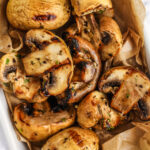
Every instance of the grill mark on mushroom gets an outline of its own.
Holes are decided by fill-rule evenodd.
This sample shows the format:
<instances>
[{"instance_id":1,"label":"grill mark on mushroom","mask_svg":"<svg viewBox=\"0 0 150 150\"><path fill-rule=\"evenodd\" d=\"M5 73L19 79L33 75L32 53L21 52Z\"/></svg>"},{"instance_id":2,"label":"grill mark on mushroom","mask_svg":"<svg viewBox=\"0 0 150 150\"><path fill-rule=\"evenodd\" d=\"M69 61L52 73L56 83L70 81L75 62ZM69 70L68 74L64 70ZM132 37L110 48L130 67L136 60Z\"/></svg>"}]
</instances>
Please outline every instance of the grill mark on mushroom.
<instances>
[{"instance_id":1,"label":"grill mark on mushroom","mask_svg":"<svg viewBox=\"0 0 150 150\"><path fill-rule=\"evenodd\" d=\"M113 81L109 82L103 85L103 88L106 88L110 86L113 87L120 87L121 83L118 81Z\"/></svg>"},{"instance_id":2,"label":"grill mark on mushroom","mask_svg":"<svg viewBox=\"0 0 150 150\"><path fill-rule=\"evenodd\" d=\"M53 72L50 72L49 84L51 85L54 84L56 79L54 75L53 76Z\"/></svg>"},{"instance_id":3,"label":"grill mark on mushroom","mask_svg":"<svg viewBox=\"0 0 150 150\"><path fill-rule=\"evenodd\" d=\"M19 116L20 121L30 127L30 124L29 124L23 120L22 119L20 113Z\"/></svg>"},{"instance_id":4,"label":"grill mark on mushroom","mask_svg":"<svg viewBox=\"0 0 150 150\"><path fill-rule=\"evenodd\" d=\"M52 21L56 19L57 18L56 15L52 14L48 14L46 15L37 15L32 18L34 21Z\"/></svg>"},{"instance_id":5,"label":"grill mark on mushroom","mask_svg":"<svg viewBox=\"0 0 150 150\"><path fill-rule=\"evenodd\" d=\"M70 48L71 55L74 56L76 55L77 51L79 52L80 51L79 44L77 39L73 38L70 37L66 42L69 46Z\"/></svg>"},{"instance_id":6,"label":"grill mark on mushroom","mask_svg":"<svg viewBox=\"0 0 150 150\"><path fill-rule=\"evenodd\" d=\"M82 138L77 132L73 130L70 130L68 131L71 137L78 146L83 147L84 144Z\"/></svg>"},{"instance_id":7,"label":"grill mark on mushroom","mask_svg":"<svg viewBox=\"0 0 150 150\"><path fill-rule=\"evenodd\" d=\"M53 42L60 42L60 40L56 37L54 37L50 40Z\"/></svg>"},{"instance_id":8,"label":"grill mark on mushroom","mask_svg":"<svg viewBox=\"0 0 150 150\"><path fill-rule=\"evenodd\" d=\"M35 39L32 39L32 38L26 41L29 43L33 43L36 47L37 48L40 50L44 50L43 49L50 44L50 42L49 41L45 41L41 42Z\"/></svg>"},{"instance_id":9,"label":"grill mark on mushroom","mask_svg":"<svg viewBox=\"0 0 150 150\"><path fill-rule=\"evenodd\" d=\"M147 118L148 111L147 104L145 102L145 100L144 102L141 98L138 102L138 105L141 110L142 113L145 118Z\"/></svg>"},{"instance_id":10,"label":"grill mark on mushroom","mask_svg":"<svg viewBox=\"0 0 150 150\"><path fill-rule=\"evenodd\" d=\"M84 61L79 62L77 65L77 69L78 67L81 71L85 69L88 62Z\"/></svg>"}]
</instances>

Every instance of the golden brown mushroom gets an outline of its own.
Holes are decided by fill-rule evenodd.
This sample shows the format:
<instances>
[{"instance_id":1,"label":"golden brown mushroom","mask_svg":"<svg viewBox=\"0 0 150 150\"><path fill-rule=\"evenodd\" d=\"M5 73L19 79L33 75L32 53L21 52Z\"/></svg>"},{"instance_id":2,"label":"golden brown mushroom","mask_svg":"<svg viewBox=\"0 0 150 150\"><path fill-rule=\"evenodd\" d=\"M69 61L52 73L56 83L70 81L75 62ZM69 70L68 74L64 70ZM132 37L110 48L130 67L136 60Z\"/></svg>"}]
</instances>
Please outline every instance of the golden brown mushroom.
<instances>
[{"instance_id":1,"label":"golden brown mushroom","mask_svg":"<svg viewBox=\"0 0 150 150\"><path fill-rule=\"evenodd\" d=\"M66 39L67 37L67 36L71 35L75 35L79 36L84 39L85 39L91 43L95 48L97 51L99 48L99 46L101 42L101 37L98 24L97 24L94 14L88 14L90 15L80 17L76 17L76 24L71 25L64 33L63 31L63 38Z\"/></svg>"},{"instance_id":2,"label":"golden brown mushroom","mask_svg":"<svg viewBox=\"0 0 150 150\"><path fill-rule=\"evenodd\" d=\"M69 36L67 39L67 43L70 48L73 59L74 65L75 65L74 74L72 80L68 89L63 93L57 96L57 99L58 97L60 103L64 104L65 103L73 103L77 102L83 98L87 93L95 89L100 72L101 68L101 64L99 56L97 52L91 44L86 40L85 40L78 36Z\"/></svg>"},{"instance_id":3,"label":"golden brown mushroom","mask_svg":"<svg viewBox=\"0 0 150 150\"><path fill-rule=\"evenodd\" d=\"M144 97L144 96L148 91L150 88L150 81L145 75L140 72L136 71L138 72L133 72L130 74L126 76L124 80L120 86L120 87L113 97L111 103L111 107L112 107L117 110L123 114L127 114L140 99Z\"/></svg>"},{"instance_id":4,"label":"golden brown mushroom","mask_svg":"<svg viewBox=\"0 0 150 150\"><path fill-rule=\"evenodd\" d=\"M48 102L45 102L41 103L33 103L35 104L29 103L22 103L17 105L14 110L14 119L15 125L18 131L26 138L30 141L35 142L45 140L46 138L62 129L63 129L69 126L74 123L75 117L75 110L71 107L70 107L65 110L60 110L56 112L53 111L50 107L49 103Z\"/></svg>"},{"instance_id":5,"label":"golden brown mushroom","mask_svg":"<svg viewBox=\"0 0 150 150\"><path fill-rule=\"evenodd\" d=\"M105 9L112 8L112 4L111 0L71 0L72 5L74 8L74 12L75 10L76 15L81 16L86 15L93 12L104 11Z\"/></svg>"},{"instance_id":6,"label":"golden brown mushroom","mask_svg":"<svg viewBox=\"0 0 150 150\"><path fill-rule=\"evenodd\" d=\"M0 81L4 83L7 83L14 79L16 75L17 70L20 66L20 62L19 55L18 53L9 53L7 54L6 54L3 56L2 57L0 60Z\"/></svg>"},{"instance_id":7,"label":"golden brown mushroom","mask_svg":"<svg viewBox=\"0 0 150 150\"><path fill-rule=\"evenodd\" d=\"M143 107L149 107L149 105L147 105L149 102L147 94L150 88L150 80L141 72L131 67L117 67L111 69L103 75L99 82L99 90L105 93L111 102L111 107L117 110L123 114L127 114L128 113L133 109L135 105L139 104L140 109L142 110L142 106L143 104L144 106ZM145 119L149 117L145 115Z\"/></svg>"},{"instance_id":8,"label":"golden brown mushroom","mask_svg":"<svg viewBox=\"0 0 150 150\"><path fill-rule=\"evenodd\" d=\"M41 85L40 80L39 78L27 77L23 69L21 62L20 54L16 53L10 53L3 56L0 61L0 81L3 89L7 92L9 92L14 93L17 98L26 100L29 102L41 102L46 100L48 98L40 93ZM40 100L39 98L40 96Z\"/></svg>"},{"instance_id":9,"label":"golden brown mushroom","mask_svg":"<svg viewBox=\"0 0 150 150\"><path fill-rule=\"evenodd\" d=\"M67 89L72 78L73 70L73 64L69 49L62 39L55 35L51 32L46 30L34 29L36 30L30 30L26 35L26 43L28 47L30 47L32 52L23 58L23 62L25 69L27 75L32 76L40 76L42 79L42 90L45 95L51 95L55 96L60 94L66 90Z\"/></svg>"},{"instance_id":10,"label":"golden brown mushroom","mask_svg":"<svg viewBox=\"0 0 150 150\"><path fill-rule=\"evenodd\" d=\"M24 73L20 71L20 72L18 71L16 76L14 80L13 82L12 80L12 84L13 92L17 98L25 100L31 103L37 102L41 102L45 101L48 97L44 96L41 92L41 85L40 80L39 78L27 77Z\"/></svg>"},{"instance_id":11,"label":"golden brown mushroom","mask_svg":"<svg viewBox=\"0 0 150 150\"><path fill-rule=\"evenodd\" d=\"M77 150L99 150L99 140L97 136L94 132L90 130L84 129L77 127L73 127L68 129L67 129L60 132L50 138L42 148L42 150L57 150L55 149L62 150L72 150L70 149Z\"/></svg>"},{"instance_id":12,"label":"golden brown mushroom","mask_svg":"<svg viewBox=\"0 0 150 150\"><path fill-rule=\"evenodd\" d=\"M13 27L24 30L27 30L35 28L42 28L51 30L56 29L62 26L69 20L70 14L69 1L67 0L58 0L60 1L50 0L47 1L43 0L9 0L7 7L7 16L8 20Z\"/></svg>"},{"instance_id":13,"label":"golden brown mushroom","mask_svg":"<svg viewBox=\"0 0 150 150\"><path fill-rule=\"evenodd\" d=\"M106 97L103 93L97 91L93 91L85 97L79 105L77 111L77 120L80 125L81 126L85 128L90 128L95 126L99 121L101 122L100 126L109 130L116 127L117 126L126 118L122 116L121 113L119 113L113 109L109 107L109 102Z\"/></svg>"},{"instance_id":14,"label":"golden brown mushroom","mask_svg":"<svg viewBox=\"0 0 150 150\"><path fill-rule=\"evenodd\" d=\"M112 57L116 56L121 48L123 43L122 36L119 26L116 22L116 21L109 17L108 17L105 16L100 19L100 32L102 40L102 45L101 43L100 50L101 56L103 61L107 61L106 60L111 58Z\"/></svg>"}]
</instances>

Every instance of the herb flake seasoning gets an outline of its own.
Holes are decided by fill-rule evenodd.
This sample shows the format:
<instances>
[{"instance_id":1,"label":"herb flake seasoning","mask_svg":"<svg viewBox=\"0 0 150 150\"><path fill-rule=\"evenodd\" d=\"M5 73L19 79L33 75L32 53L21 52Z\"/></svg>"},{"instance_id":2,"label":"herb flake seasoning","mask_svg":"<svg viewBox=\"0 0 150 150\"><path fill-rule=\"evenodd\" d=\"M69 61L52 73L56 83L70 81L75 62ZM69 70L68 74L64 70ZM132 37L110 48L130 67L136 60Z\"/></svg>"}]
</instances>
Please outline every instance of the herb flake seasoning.
<instances>
[{"instance_id":1,"label":"herb flake seasoning","mask_svg":"<svg viewBox=\"0 0 150 150\"><path fill-rule=\"evenodd\" d=\"M5 85L3 86L10 87L10 84L8 83L2 83Z\"/></svg>"},{"instance_id":2,"label":"herb flake seasoning","mask_svg":"<svg viewBox=\"0 0 150 150\"><path fill-rule=\"evenodd\" d=\"M29 83L30 81L30 79L24 79L24 83Z\"/></svg>"},{"instance_id":3,"label":"herb flake seasoning","mask_svg":"<svg viewBox=\"0 0 150 150\"><path fill-rule=\"evenodd\" d=\"M104 10L101 10L97 13L102 14L103 14Z\"/></svg>"},{"instance_id":4,"label":"herb flake seasoning","mask_svg":"<svg viewBox=\"0 0 150 150\"><path fill-rule=\"evenodd\" d=\"M66 118L62 118L61 121L61 122L65 122L66 120Z\"/></svg>"},{"instance_id":5,"label":"herb flake seasoning","mask_svg":"<svg viewBox=\"0 0 150 150\"><path fill-rule=\"evenodd\" d=\"M128 92L126 95L127 100L130 96L130 94Z\"/></svg>"},{"instance_id":6,"label":"herb flake seasoning","mask_svg":"<svg viewBox=\"0 0 150 150\"><path fill-rule=\"evenodd\" d=\"M17 130L21 133L23 132L23 129L21 128Z\"/></svg>"},{"instance_id":7,"label":"herb flake seasoning","mask_svg":"<svg viewBox=\"0 0 150 150\"><path fill-rule=\"evenodd\" d=\"M7 57L6 62L6 64L9 64L10 61Z\"/></svg>"},{"instance_id":8,"label":"herb flake seasoning","mask_svg":"<svg viewBox=\"0 0 150 150\"><path fill-rule=\"evenodd\" d=\"M59 61L57 59L55 63L57 65L59 65Z\"/></svg>"}]
</instances>

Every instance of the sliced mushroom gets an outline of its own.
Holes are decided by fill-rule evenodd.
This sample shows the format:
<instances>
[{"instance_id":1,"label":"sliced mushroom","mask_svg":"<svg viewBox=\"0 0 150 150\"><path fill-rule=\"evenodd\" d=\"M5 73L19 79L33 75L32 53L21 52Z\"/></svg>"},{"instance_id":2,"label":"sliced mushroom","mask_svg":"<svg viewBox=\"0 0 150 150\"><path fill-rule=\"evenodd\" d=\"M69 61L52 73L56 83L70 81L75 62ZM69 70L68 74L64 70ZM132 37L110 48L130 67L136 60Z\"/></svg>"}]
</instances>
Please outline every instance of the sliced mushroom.
<instances>
[{"instance_id":1,"label":"sliced mushroom","mask_svg":"<svg viewBox=\"0 0 150 150\"><path fill-rule=\"evenodd\" d=\"M100 59L98 54L92 45L86 40L85 40L78 36L69 36L68 40L67 38L67 43L70 48L73 59L74 64L75 66L73 78L68 89L63 93L57 96L57 97L59 100L59 102L63 104L68 102L69 103L73 103L77 102L81 99L89 92L95 89L100 72L101 68L101 64Z\"/></svg>"},{"instance_id":2,"label":"sliced mushroom","mask_svg":"<svg viewBox=\"0 0 150 150\"><path fill-rule=\"evenodd\" d=\"M137 114L140 118L142 120L149 120L150 118L150 90L147 92L146 93L143 98L138 101L138 107Z\"/></svg>"},{"instance_id":3,"label":"sliced mushroom","mask_svg":"<svg viewBox=\"0 0 150 150\"><path fill-rule=\"evenodd\" d=\"M42 90L44 94L48 96L51 95L55 96L60 94L66 90L67 89L72 78L73 72L73 64L69 49L62 39L50 32L46 30L31 30L27 33L26 38L26 44L31 48L32 52L29 54L24 58L23 57L23 62L27 75L35 76L39 76L43 79L42 86Z\"/></svg>"},{"instance_id":4,"label":"sliced mushroom","mask_svg":"<svg viewBox=\"0 0 150 150\"><path fill-rule=\"evenodd\" d=\"M76 17L76 24L71 25L68 29L64 31L66 32L63 32L62 36L65 41L69 35L74 35L75 37L75 35L79 36L84 39L85 39L91 43L95 48L97 51L99 48L99 46L101 42L101 37L98 24L97 24L94 14L91 14L86 16L80 17Z\"/></svg>"},{"instance_id":5,"label":"sliced mushroom","mask_svg":"<svg viewBox=\"0 0 150 150\"><path fill-rule=\"evenodd\" d=\"M38 78L28 77L24 76L26 75L21 74L19 75L15 78L15 79L13 83L13 92L16 96L17 97L20 99L23 99L28 101L29 102L41 102L46 100L47 98L48 97L42 96L44 97L38 100L37 98L34 97L37 95L41 95L39 94L38 93L41 87L40 81Z\"/></svg>"},{"instance_id":6,"label":"sliced mushroom","mask_svg":"<svg viewBox=\"0 0 150 150\"><path fill-rule=\"evenodd\" d=\"M95 19L95 18L94 14L91 14L86 16L80 17L76 17L76 21L78 30L78 35L79 35L83 38L87 40L93 44L97 51L99 48L100 43L101 45L101 37L98 25Z\"/></svg>"},{"instance_id":7,"label":"sliced mushroom","mask_svg":"<svg viewBox=\"0 0 150 150\"><path fill-rule=\"evenodd\" d=\"M18 55L19 57L19 54L17 53L9 53L7 54L6 54L3 56L2 57L0 60L0 82L4 83L8 83L13 80L14 80L14 79L16 75L17 68L19 68L20 64Z\"/></svg>"},{"instance_id":8,"label":"sliced mushroom","mask_svg":"<svg viewBox=\"0 0 150 150\"><path fill-rule=\"evenodd\" d=\"M100 20L100 31L102 39L102 43L100 47L101 57L102 55L102 60L105 61L117 55L123 44L123 41L121 32L119 27L117 23L112 18L104 16Z\"/></svg>"},{"instance_id":9,"label":"sliced mushroom","mask_svg":"<svg viewBox=\"0 0 150 150\"><path fill-rule=\"evenodd\" d=\"M105 73L103 75L101 79L100 79L98 84L99 90L107 95L110 100L112 97L116 92L119 88L125 77L127 75L133 71L134 71L134 69L130 67L125 67L121 66L123 67L116 67L111 69Z\"/></svg>"},{"instance_id":10,"label":"sliced mushroom","mask_svg":"<svg viewBox=\"0 0 150 150\"><path fill-rule=\"evenodd\" d=\"M102 128L105 128L109 130L117 126L126 118L122 116L122 115L111 108L109 107L109 103L106 97L103 93L97 91L93 91L95 92L91 92L88 96L87 95L79 105L78 109L77 110L77 120L80 125L81 126L85 128L89 128L94 127L100 120L100 124Z\"/></svg>"},{"instance_id":11,"label":"sliced mushroom","mask_svg":"<svg viewBox=\"0 0 150 150\"><path fill-rule=\"evenodd\" d=\"M134 106L137 105L139 100L144 98L145 94L147 93L150 88L150 80L144 74L137 70L131 67L115 67L108 71L109 72L104 73L103 77L100 79L99 84L99 90L105 93L111 102L111 107L112 107L117 110L123 114L125 114L129 113L130 110L134 109Z\"/></svg>"},{"instance_id":12,"label":"sliced mushroom","mask_svg":"<svg viewBox=\"0 0 150 150\"><path fill-rule=\"evenodd\" d=\"M68 48L62 39L52 33L52 32L45 30L35 29L37 30L31 30L27 33L26 38L26 42L27 46L29 46L33 52L32 52L23 58L23 62L27 75L34 76L38 76L43 74L51 69L62 65L68 63L66 64L70 64L72 66L71 71L73 71L73 68L72 59Z\"/></svg>"},{"instance_id":13,"label":"sliced mushroom","mask_svg":"<svg viewBox=\"0 0 150 150\"><path fill-rule=\"evenodd\" d=\"M45 103L33 103L35 104L29 103L22 103L16 106L14 110L14 119L15 125L17 129L20 133L21 134L30 141L35 142L45 140L46 138L62 129L63 129L69 126L74 123L75 117L75 112L73 108L71 107L65 110L59 110L58 112L54 112L52 111L48 102L43 102Z\"/></svg>"},{"instance_id":14,"label":"sliced mushroom","mask_svg":"<svg viewBox=\"0 0 150 150\"><path fill-rule=\"evenodd\" d=\"M69 87L69 84L71 79L72 71L71 71L72 69L70 64L66 64L66 65L59 66L59 67L54 69L50 72L43 76L42 89L44 94L46 95L50 95L55 96L60 94Z\"/></svg>"},{"instance_id":15,"label":"sliced mushroom","mask_svg":"<svg viewBox=\"0 0 150 150\"><path fill-rule=\"evenodd\" d=\"M92 131L90 130L84 129L77 127L74 127L67 129L60 132L50 138L42 148L42 150L57 150L55 149L62 150L99 150L99 139L96 134Z\"/></svg>"},{"instance_id":16,"label":"sliced mushroom","mask_svg":"<svg viewBox=\"0 0 150 150\"><path fill-rule=\"evenodd\" d=\"M133 72L126 76L126 77L122 83L120 87L112 99L111 103L111 107L119 111L123 114L127 114L140 99L144 97L145 93L150 89L150 80L143 74L137 71L138 72Z\"/></svg>"},{"instance_id":17,"label":"sliced mushroom","mask_svg":"<svg viewBox=\"0 0 150 150\"><path fill-rule=\"evenodd\" d=\"M81 16L89 14L93 12L102 11L103 11L108 8L112 8L112 4L111 0L71 0L72 5L74 8L74 12L75 10L76 15Z\"/></svg>"}]
</instances>

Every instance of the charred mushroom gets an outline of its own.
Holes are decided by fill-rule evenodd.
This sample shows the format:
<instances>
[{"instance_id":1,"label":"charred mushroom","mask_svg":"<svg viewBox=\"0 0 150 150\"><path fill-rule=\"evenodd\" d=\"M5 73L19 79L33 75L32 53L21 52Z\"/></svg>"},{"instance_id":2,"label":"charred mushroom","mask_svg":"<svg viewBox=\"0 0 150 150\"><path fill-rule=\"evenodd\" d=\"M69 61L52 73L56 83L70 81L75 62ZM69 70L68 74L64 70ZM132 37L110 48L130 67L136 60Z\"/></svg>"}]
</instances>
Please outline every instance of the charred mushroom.
<instances>
[{"instance_id":1,"label":"charred mushroom","mask_svg":"<svg viewBox=\"0 0 150 150\"><path fill-rule=\"evenodd\" d=\"M70 150L72 149L77 150L81 150L85 149L90 150L99 150L99 140L97 136L94 132L90 130L84 129L77 127L74 127L67 129L60 132L50 138L42 148L42 150L47 150L51 149L54 150L58 149L65 150Z\"/></svg>"},{"instance_id":2,"label":"charred mushroom","mask_svg":"<svg viewBox=\"0 0 150 150\"><path fill-rule=\"evenodd\" d=\"M115 20L112 19L112 18L104 16L100 20L100 30L102 41L102 43L100 47L100 51L102 58L103 61L107 61L106 60L117 55L123 44L122 35L119 27Z\"/></svg>"},{"instance_id":3,"label":"charred mushroom","mask_svg":"<svg viewBox=\"0 0 150 150\"><path fill-rule=\"evenodd\" d=\"M62 93L63 92L67 89L72 78L73 70L73 64L71 56L68 48L62 39L55 35L53 33L46 30L41 30L37 29L35 30L31 30L27 33L26 38L26 44L31 48L32 52L23 58L23 62L27 75L34 76L40 76L43 80L42 84L42 88L43 92L47 95L53 95L55 96Z\"/></svg>"},{"instance_id":4,"label":"charred mushroom","mask_svg":"<svg viewBox=\"0 0 150 150\"><path fill-rule=\"evenodd\" d=\"M46 75L43 76L43 80L42 85L43 93L45 93L45 95L50 95L54 96L59 94L63 92L69 87L70 80L72 73L70 70L72 70L71 65L69 64L65 64L67 65L63 65L55 69L51 70L51 72L46 74Z\"/></svg>"},{"instance_id":5,"label":"charred mushroom","mask_svg":"<svg viewBox=\"0 0 150 150\"><path fill-rule=\"evenodd\" d=\"M40 92L39 92L41 88L40 80L38 78L28 77L24 74L21 72L19 73L17 73L17 75L14 81L13 82L12 87L13 85L13 92L17 98L21 99L26 100L31 103L36 102L41 102L46 100L48 98L45 96L40 94Z\"/></svg>"},{"instance_id":6,"label":"charred mushroom","mask_svg":"<svg viewBox=\"0 0 150 150\"><path fill-rule=\"evenodd\" d=\"M127 75L123 82L122 83L119 89L115 94L112 99L111 103L111 107L112 107L117 110L123 114L127 114L140 99L143 98L146 93L150 88L150 82L148 78L143 74L142 73L137 71L138 72L132 72L131 74Z\"/></svg>"},{"instance_id":7,"label":"charred mushroom","mask_svg":"<svg viewBox=\"0 0 150 150\"><path fill-rule=\"evenodd\" d=\"M99 27L93 14L91 14L86 16L80 17L76 17L76 24L74 24L68 28L64 33L63 31L63 38L66 39L67 37L67 36L71 35L75 35L79 36L84 39L90 42L95 48L97 51L99 48L99 46L101 42L101 37L99 29Z\"/></svg>"},{"instance_id":8,"label":"charred mushroom","mask_svg":"<svg viewBox=\"0 0 150 150\"><path fill-rule=\"evenodd\" d=\"M89 14L89 13L101 11L105 11L105 9L110 8L112 8L112 4L111 0L71 0L72 5L74 8L74 12L75 10L76 15L80 16Z\"/></svg>"},{"instance_id":9,"label":"charred mushroom","mask_svg":"<svg viewBox=\"0 0 150 150\"><path fill-rule=\"evenodd\" d=\"M53 68L60 66L64 64L68 64L72 65L72 59L68 48L64 42L61 38L55 35L51 32L46 30L38 29L34 29L36 30L30 30L26 35L26 44L32 51L32 52L23 58L23 62L27 75L34 76L38 76L43 74Z\"/></svg>"},{"instance_id":10,"label":"charred mushroom","mask_svg":"<svg viewBox=\"0 0 150 150\"><path fill-rule=\"evenodd\" d=\"M144 74L137 70L131 67L115 67L117 68L113 68L104 74L102 78L100 79L99 84L99 90L105 93L107 93L106 94L111 102L111 107L117 110L123 114L127 114L128 113L132 110L135 105L142 103L142 102L138 100L145 99L145 96L148 91L149 91L150 87L150 82L148 78ZM143 100L143 104L145 104L145 100Z\"/></svg>"},{"instance_id":11,"label":"charred mushroom","mask_svg":"<svg viewBox=\"0 0 150 150\"><path fill-rule=\"evenodd\" d=\"M97 24L94 14L89 14L91 15L87 15L82 17L76 17L76 21L79 34L78 32L78 34L83 38L87 40L93 44L97 51L99 48L100 43L101 45L101 37L98 24Z\"/></svg>"},{"instance_id":12,"label":"charred mushroom","mask_svg":"<svg viewBox=\"0 0 150 150\"><path fill-rule=\"evenodd\" d=\"M17 129L20 133L22 135L30 141L35 142L45 140L46 138L62 129L63 129L69 126L74 123L75 117L75 112L73 108L71 107L70 107L66 110L61 110L57 112L54 112L52 111L48 102L43 102L45 103L33 103L35 104L29 103L22 103L16 106L14 110L14 119L15 125Z\"/></svg>"},{"instance_id":13,"label":"charred mushroom","mask_svg":"<svg viewBox=\"0 0 150 150\"><path fill-rule=\"evenodd\" d=\"M56 29L62 26L69 20L70 14L69 1L67 0L63 0L59 1L51 0L47 1L43 0L29 0L31 1L25 0L9 0L7 7L7 16L9 23L14 27L23 30L27 30L35 28L42 28L51 30Z\"/></svg>"},{"instance_id":14,"label":"charred mushroom","mask_svg":"<svg viewBox=\"0 0 150 150\"><path fill-rule=\"evenodd\" d=\"M110 69L110 70L103 74L102 78L99 81L98 86L100 91L106 94L109 99L113 98L112 97L116 92L118 90L126 75L133 71L134 71L134 69L130 67L117 67Z\"/></svg>"},{"instance_id":15,"label":"charred mushroom","mask_svg":"<svg viewBox=\"0 0 150 150\"><path fill-rule=\"evenodd\" d=\"M78 36L71 36L67 39L67 43L70 48L73 59L74 65L75 65L74 74L72 80L68 89L63 93L57 96L57 99L58 97L60 103L64 104L65 103L73 103L77 102L82 98L89 92L95 89L98 78L100 73L101 65L100 59L97 52L96 51L92 45L86 40L85 40Z\"/></svg>"},{"instance_id":16,"label":"charred mushroom","mask_svg":"<svg viewBox=\"0 0 150 150\"><path fill-rule=\"evenodd\" d=\"M111 108L110 109L109 103L106 97L103 93L96 91L94 91L84 98L82 102L80 103L78 108L77 111L77 118L79 125L85 128L89 128L94 127L100 120L100 124L102 128L110 129L114 128L120 124L125 117L122 116L121 113L116 112L116 111Z\"/></svg>"}]
</instances>

